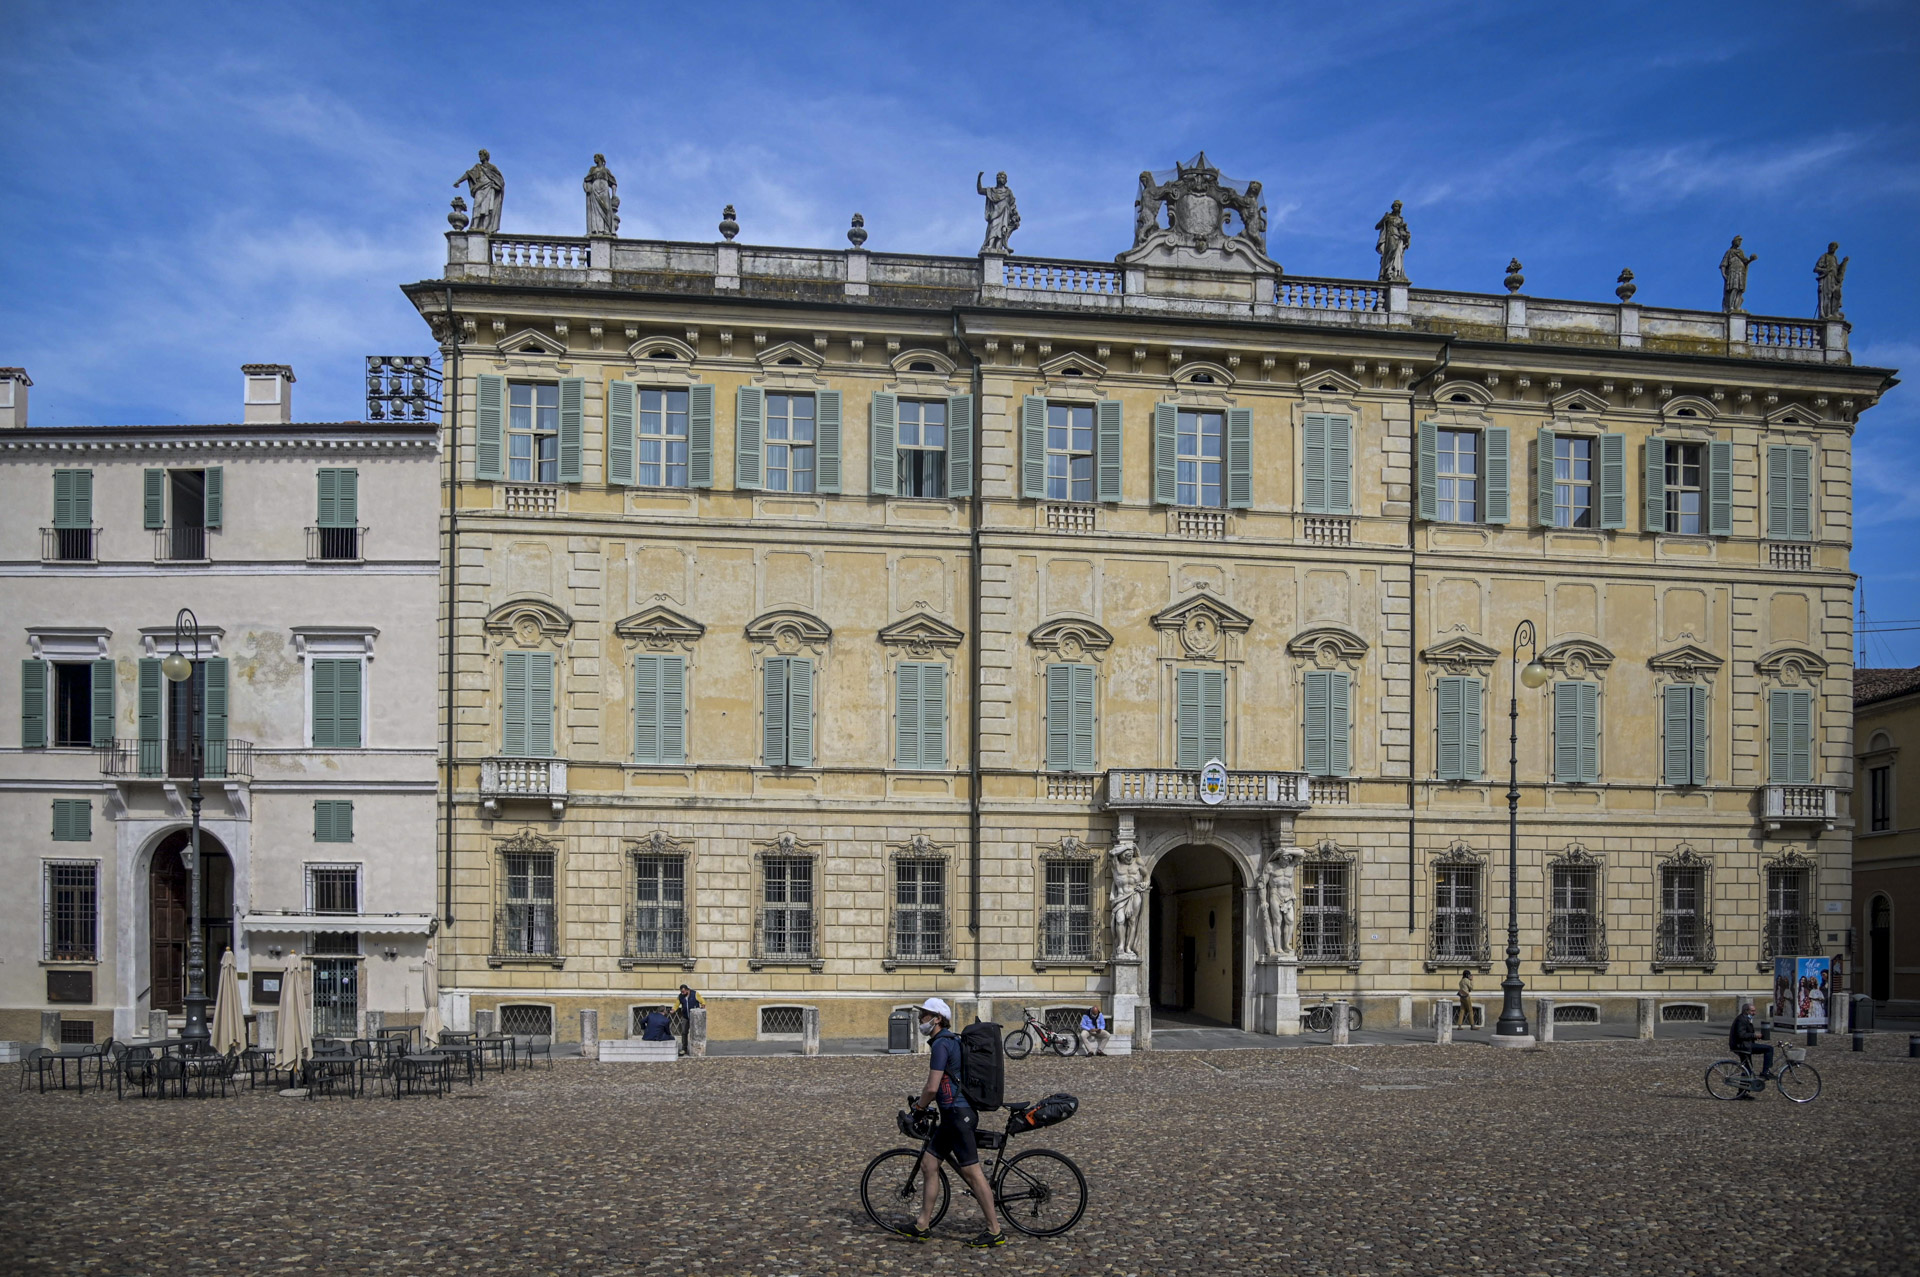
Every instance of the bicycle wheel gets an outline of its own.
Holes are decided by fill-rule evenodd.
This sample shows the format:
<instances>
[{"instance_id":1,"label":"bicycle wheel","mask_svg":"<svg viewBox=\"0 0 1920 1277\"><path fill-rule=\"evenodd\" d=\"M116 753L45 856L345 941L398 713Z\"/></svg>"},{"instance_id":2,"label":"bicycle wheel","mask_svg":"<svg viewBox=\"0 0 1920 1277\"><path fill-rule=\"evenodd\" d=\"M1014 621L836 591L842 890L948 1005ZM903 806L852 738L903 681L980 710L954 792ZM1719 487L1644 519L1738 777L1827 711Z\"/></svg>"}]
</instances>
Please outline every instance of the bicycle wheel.
<instances>
[{"instance_id":1,"label":"bicycle wheel","mask_svg":"<svg viewBox=\"0 0 1920 1277\"><path fill-rule=\"evenodd\" d=\"M1706 1072L1706 1089L1713 1098L1730 1101L1737 1099L1748 1090L1746 1085L1747 1071L1736 1060L1721 1060L1712 1064Z\"/></svg>"},{"instance_id":2,"label":"bicycle wheel","mask_svg":"<svg viewBox=\"0 0 1920 1277\"><path fill-rule=\"evenodd\" d=\"M860 1190L862 1203L870 1219L883 1229L896 1232L915 1223L921 1204L920 1150L899 1148L881 1153L870 1162L862 1176ZM937 1168L938 1184L935 1210L928 1227L936 1226L946 1213L950 1200L950 1186L943 1166Z\"/></svg>"},{"instance_id":3,"label":"bicycle wheel","mask_svg":"<svg viewBox=\"0 0 1920 1277\"><path fill-rule=\"evenodd\" d=\"M1362 1026L1362 1014L1359 1008L1350 1004L1348 1010L1348 1026L1350 1031L1359 1031Z\"/></svg>"},{"instance_id":4,"label":"bicycle wheel","mask_svg":"<svg viewBox=\"0 0 1920 1277\"><path fill-rule=\"evenodd\" d=\"M1065 1032L1053 1034L1049 1045L1056 1054L1064 1058L1073 1056L1076 1052L1079 1044L1076 1035Z\"/></svg>"},{"instance_id":5,"label":"bicycle wheel","mask_svg":"<svg viewBox=\"0 0 1920 1277\"><path fill-rule=\"evenodd\" d=\"M1807 1103L1818 1097L1822 1087L1821 1080L1817 1072L1810 1064L1789 1062L1778 1074L1776 1083L1782 1095L1794 1103Z\"/></svg>"},{"instance_id":6,"label":"bicycle wheel","mask_svg":"<svg viewBox=\"0 0 1920 1277\"><path fill-rule=\"evenodd\" d=\"M1032 1050L1032 1036L1026 1029L1019 1029L1008 1034L1003 1043L1003 1051L1009 1058L1025 1059Z\"/></svg>"},{"instance_id":7,"label":"bicycle wheel","mask_svg":"<svg viewBox=\"0 0 1920 1277\"><path fill-rule=\"evenodd\" d=\"M995 1185L996 1204L1004 1220L1023 1233L1034 1236L1056 1236L1075 1226L1085 1211L1087 1192L1084 1176L1072 1160L1052 1150L1035 1149L1018 1154L1006 1162Z\"/></svg>"},{"instance_id":8,"label":"bicycle wheel","mask_svg":"<svg viewBox=\"0 0 1920 1277\"><path fill-rule=\"evenodd\" d=\"M1331 1009L1325 1006L1315 1006L1307 1012L1307 1027L1310 1032L1327 1032L1331 1030Z\"/></svg>"}]
</instances>

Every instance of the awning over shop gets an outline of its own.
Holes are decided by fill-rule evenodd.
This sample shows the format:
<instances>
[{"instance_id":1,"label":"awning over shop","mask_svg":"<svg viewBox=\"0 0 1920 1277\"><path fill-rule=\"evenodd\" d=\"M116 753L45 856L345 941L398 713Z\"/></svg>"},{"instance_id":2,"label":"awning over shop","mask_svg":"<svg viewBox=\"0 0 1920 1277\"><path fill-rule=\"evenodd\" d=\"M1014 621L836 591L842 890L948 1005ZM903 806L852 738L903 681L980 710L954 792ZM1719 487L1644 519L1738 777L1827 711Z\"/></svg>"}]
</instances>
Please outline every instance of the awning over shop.
<instances>
[{"instance_id":1,"label":"awning over shop","mask_svg":"<svg viewBox=\"0 0 1920 1277\"><path fill-rule=\"evenodd\" d=\"M434 933L436 920L433 915L409 914L373 914L268 913L256 912L246 915L241 921L242 930L250 934L327 932L369 934L407 934L428 935Z\"/></svg>"}]
</instances>

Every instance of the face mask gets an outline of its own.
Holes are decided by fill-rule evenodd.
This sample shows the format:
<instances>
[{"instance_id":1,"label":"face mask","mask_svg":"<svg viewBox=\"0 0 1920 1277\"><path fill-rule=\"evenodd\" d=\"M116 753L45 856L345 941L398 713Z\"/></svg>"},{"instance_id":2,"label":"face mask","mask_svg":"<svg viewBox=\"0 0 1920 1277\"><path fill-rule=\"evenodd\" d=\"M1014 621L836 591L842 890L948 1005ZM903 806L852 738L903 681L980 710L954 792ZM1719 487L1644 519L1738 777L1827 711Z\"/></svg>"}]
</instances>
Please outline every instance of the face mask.
<instances>
[{"instance_id":1,"label":"face mask","mask_svg":"<svg viewBox=\"0 0 1920 1277\"><path fill-rule=\"evenodd\" d=\"M934 1020L922 1020L919 1025L920 1031L922 1035L930 1038L937 1032L938 1026L938 1021Z\"/></svg>"}]
</instances>

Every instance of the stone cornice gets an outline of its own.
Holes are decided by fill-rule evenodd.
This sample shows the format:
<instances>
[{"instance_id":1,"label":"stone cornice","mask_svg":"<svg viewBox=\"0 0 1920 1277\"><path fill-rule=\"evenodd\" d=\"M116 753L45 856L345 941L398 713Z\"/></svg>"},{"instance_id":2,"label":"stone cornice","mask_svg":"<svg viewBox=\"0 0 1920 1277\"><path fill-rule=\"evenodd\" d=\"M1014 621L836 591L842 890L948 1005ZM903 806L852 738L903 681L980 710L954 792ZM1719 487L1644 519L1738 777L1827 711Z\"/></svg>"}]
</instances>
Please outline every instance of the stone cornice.
<instances>
[{"instance_id":1,"label":"stone cornice","mask_svg":"<svg viewBox=\"0 0 1920 1277\"><path fill-rule=\"evenodd\" d=\"M316 423L287 426L190 425L181 426L35 427L0 432L0 457L53 454L64 458L82 455L196 454L212 457L257 454L392 454L437 455L439 448L439 425L430 423L391 426L360 423Z\"/></svg>"}]
</instances>

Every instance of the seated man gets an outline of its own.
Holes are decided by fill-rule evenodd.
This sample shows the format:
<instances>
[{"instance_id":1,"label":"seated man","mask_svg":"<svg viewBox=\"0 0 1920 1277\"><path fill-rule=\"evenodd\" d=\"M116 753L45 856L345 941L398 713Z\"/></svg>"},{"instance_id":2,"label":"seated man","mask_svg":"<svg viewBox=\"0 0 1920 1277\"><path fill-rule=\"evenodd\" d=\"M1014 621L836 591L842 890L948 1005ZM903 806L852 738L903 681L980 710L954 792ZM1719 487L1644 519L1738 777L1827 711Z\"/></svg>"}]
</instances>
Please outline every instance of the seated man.
<instances>
[{"instance_id":1,"label":"seated man","mask_svg":"<svg viewBox=\"0 0 1920 1277\"><path fill-rule=\"evenodd\" d=\"M1756 1052L1762 1056L1762 1069L1760 1076L1767 1079L1773 1078L1774 1047L1770 1044L1759 1043L1754 1017L1755 1004L1749 1000L1744 1002L1730 1029L1728 1041L1729 1048L1746 1059ZM1742 1100L1752 1100L1751 1092L1740 1095Z\"/></svg>"},{"instance_id":2,"label":"seated man","mask_svg":"<svg viewBox=\"0 0 1920 1277\"><path fill-rule=\"evenodd\" d=\"M1105 1046L1110 1038L1105 1015L1101 1007L1095 1006L1082 1015L1079 1028L1079 1039L1083 1052L1088 1055L1105 1055Z\"/></svg>"},{"instance_id":3,"label":"seated man","mask_svg":"<svg viewBox=\"0 0 1920 1277\"><path fill-rule=\"evenodd\" d=\"M643 1022L642 1040L649 1041L670 1042L674 1040L668 1015L663 1009L655 1008L648 1013Z\"/></svg>"}]
</instances>

